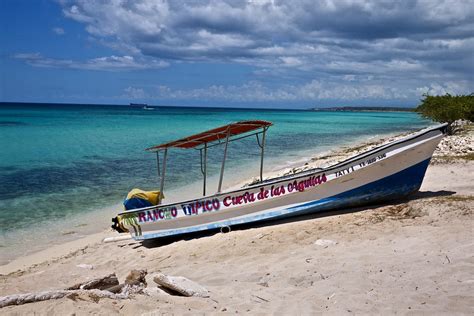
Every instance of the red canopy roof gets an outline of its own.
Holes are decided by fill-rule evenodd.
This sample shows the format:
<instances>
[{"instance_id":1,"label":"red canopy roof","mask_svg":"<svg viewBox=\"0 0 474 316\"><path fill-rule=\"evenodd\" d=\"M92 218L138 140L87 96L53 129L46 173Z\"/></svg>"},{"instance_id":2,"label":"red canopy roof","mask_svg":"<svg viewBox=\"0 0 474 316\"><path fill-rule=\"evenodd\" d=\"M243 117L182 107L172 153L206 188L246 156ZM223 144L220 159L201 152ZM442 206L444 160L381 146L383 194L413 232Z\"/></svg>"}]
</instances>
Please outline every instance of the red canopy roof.
<instances>
[{"instance_id":1,"label":"red canopy roof","mask_svg":"<svg viewBox=\"0 0 474 316\"><path fill-rule=\"evenodd\" d=\"M257 120L250 121L242 121L230 124L213 129L197 134L174 141L151 147L145 150L151 151L155 151L171 147L182 148L191 148L207 143L220 140L225 139L228 132L230 137L252 131L261 128L267 127L272 125L272 123L267 121Z\"/></svg>"}]
</instances>

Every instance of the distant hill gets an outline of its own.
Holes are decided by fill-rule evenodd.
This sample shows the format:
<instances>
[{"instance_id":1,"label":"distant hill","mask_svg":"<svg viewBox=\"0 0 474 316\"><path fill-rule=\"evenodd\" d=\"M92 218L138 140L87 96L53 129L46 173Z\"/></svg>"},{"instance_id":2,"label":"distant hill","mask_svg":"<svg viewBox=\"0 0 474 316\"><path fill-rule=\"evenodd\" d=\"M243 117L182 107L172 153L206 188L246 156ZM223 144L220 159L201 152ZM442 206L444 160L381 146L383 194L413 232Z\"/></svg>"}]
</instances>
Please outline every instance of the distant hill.
<instances>
[{"instance_id":1,"label":"distant hill","mask_svg":"<svg viewBox=\"0 0 474 316\"><path fill-rule=\"evenodd\" d=\"M346 106L342 107L333 107L317 108L313 108L310 110L317 111L325 111L340 112L338 111L345 112L358 112L362 111L369 112L413 112L415 108L395 107L365 107L349 106Z\"/></svg>"}]
</instances>

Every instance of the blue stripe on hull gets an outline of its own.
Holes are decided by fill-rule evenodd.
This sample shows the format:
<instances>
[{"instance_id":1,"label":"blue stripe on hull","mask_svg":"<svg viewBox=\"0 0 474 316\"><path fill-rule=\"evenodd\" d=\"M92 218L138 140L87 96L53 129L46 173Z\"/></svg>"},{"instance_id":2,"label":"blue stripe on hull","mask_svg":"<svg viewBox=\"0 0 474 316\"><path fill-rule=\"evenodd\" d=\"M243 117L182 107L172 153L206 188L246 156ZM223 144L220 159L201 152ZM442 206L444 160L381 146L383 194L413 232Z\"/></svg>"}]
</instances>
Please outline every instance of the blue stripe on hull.
<instances>
[{"instance_id":1,"label":"blue stripe on hull","mask_svg":"<svg viewBox=\"0 0 474 316\"><path fill-rule=\"evenodd\" d=\"M390 176L384 178L370 183L352 190L341 193L334 196L306 203L293 207L276 211L272 211L265 213L239 219L231 219L221 222L207 224L198 226L176 229L153 233L144 234L143 236L136 236L135 240L149 239L190 233L199 231L215 229L222 227L249 223L268 220L274 220L294 216L343 208L353 207L402 197L417 191L421 186L425 173L431 159L428 159L424 161Z\"/></svg>"},{"instance_id":2,"label":"blue stripe on hull","mask_svg":"<svg viewBox=\"0 0 474 316\"><path fill-rule=\"evenodd\" d=\"M311 202L288 209L293 210L292 215L298 215L310 213L317 211L326 211L338 208L353 207L394 199L406 196L419 190L421 186L424 176L430 161L430 158L413 166L392 175L357 188L352 190L341 193L331 197Z\"/></svg>"}]
</instances>

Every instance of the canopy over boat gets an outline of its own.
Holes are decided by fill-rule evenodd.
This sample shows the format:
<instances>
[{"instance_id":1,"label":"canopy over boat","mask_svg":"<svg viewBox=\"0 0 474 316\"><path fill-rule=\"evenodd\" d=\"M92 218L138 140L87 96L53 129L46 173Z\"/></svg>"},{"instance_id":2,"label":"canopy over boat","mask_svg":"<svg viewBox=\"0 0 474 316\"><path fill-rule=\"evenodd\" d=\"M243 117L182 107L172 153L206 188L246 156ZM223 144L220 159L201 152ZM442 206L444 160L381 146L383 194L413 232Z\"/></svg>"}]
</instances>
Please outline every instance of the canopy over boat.
<instances>
[{"instance_id":1,"label":"canopy over boat","mask_svg":"<svg viewBox=\"0 0 474 316\"><path fill-rule=\"evenodd\" d=\"M265 129L273 124L271 122L260 120L253 120L251 121L242 121L230 124L216 128L197 134L174 141L151 147L146 149L148 151L156 151L172 147L179 148L192 148L209 143L220 142L228 137L231 141L231 137L242 134L262 128Z\"/></svg>"},{"instance_id":2,"label":"canopy over boat","mask_svg":"<svg viewBox=\"0 0 474 316\"><path fill-rule=\"evenodd\" d=\"M163 192L166 167L167 152L169 148L180 148L185 149L194 148L200 150L201 166L201 171L203 175L203 195L206 195L207 161L207 149L217 145L224 144L225 146L220 175L217 193L221 192L226 157L227 153L228 143L240 139L255 135L257 139L258 144L261 149L260 174L260 181L263 181L263 166L265 139L265 134L267 130L273 123L261 120L249 120L247 121L241 121L216 128L197 134L148 148L145 150L157 153L158 175L161 176L160 192ZM160 161L159 152L164 150L163 164L161 174L160 173ZM263 136L259 138L260 133Z\"/></svg>"}]
</instances>

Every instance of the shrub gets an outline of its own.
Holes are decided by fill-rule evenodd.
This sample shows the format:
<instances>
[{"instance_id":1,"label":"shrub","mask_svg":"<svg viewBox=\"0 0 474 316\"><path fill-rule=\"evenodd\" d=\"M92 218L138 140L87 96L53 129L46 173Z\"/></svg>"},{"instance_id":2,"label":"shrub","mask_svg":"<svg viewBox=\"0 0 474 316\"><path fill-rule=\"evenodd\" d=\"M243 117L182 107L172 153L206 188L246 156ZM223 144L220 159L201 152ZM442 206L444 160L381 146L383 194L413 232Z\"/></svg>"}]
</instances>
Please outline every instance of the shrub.
<instances>
[{"instance_id":1,"label":"shrub","mask_svg":"<svg viewBox=\"0 0 474 316\"><path fill-rule=\"evenodd\" d=\"M420 104L415 110L425 117L440 122L446 122L450 124L459 119L474 121L474 92L469 95L461 95L453 96L449 94L441 96L432 96L424 94Z\"/></svg>"}]
</instances>

